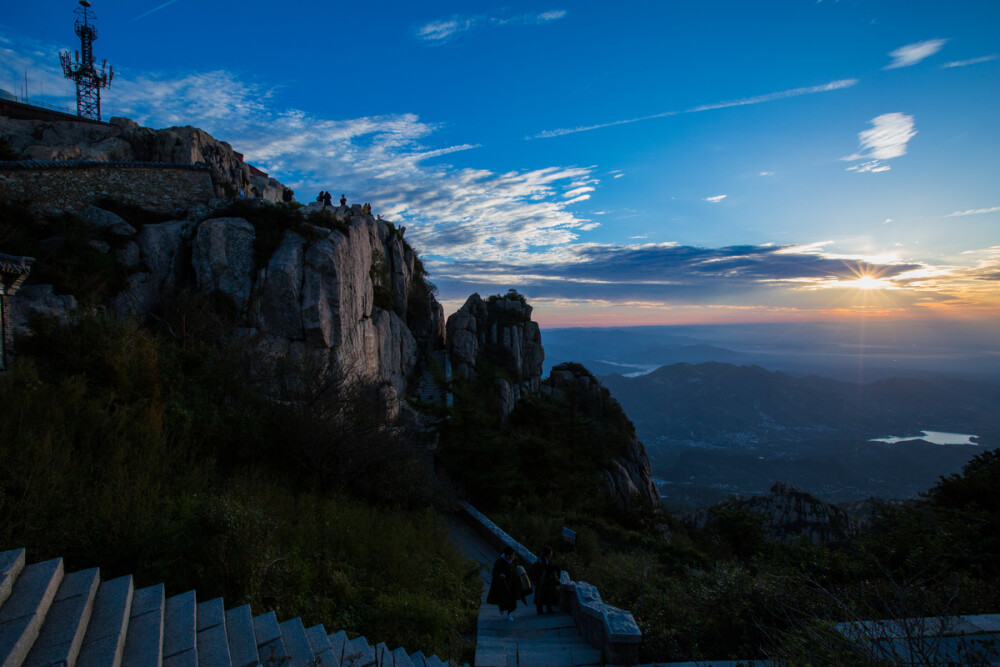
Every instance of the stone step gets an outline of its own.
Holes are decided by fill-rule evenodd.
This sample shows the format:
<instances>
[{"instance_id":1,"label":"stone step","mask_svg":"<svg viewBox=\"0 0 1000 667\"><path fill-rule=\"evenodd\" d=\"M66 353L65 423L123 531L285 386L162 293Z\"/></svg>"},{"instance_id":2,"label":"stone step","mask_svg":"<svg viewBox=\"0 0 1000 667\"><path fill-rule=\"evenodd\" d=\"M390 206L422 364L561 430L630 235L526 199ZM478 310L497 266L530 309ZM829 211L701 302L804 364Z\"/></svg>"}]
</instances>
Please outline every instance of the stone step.
<instances>
[{"instance_id":1,"label":"stone step","mask_svg":"<svg viewBox=\"0 0 1000 667\"><path fill-rule=\"evenodd\" d=\"M446 663L440 660L435 654L425 659L425 663L426 667L446 667Z\"/></svg>"},{"instance_id":2,"label":"stone step","mask_svg":"<svg viewBox=\"0 0 1000 667\"><path fill-rule=\"evenodd\" d=\"M280 629L274 611L253 617L253 626L259 659L264 665L272 664L277 665L284 665L287 661L288 657L283 644Z\"/></svg>"},{"instance_id":3,"label":"stone step","mask_svg":"<svg viewBox=\"0 0 1000 667\"><path fill-rule=\"evenodd\" d=\"M369 644L364 636L360 636L346 643L342 663L351 667L370 667L376 664L374 649Z\"/></svg>"},{"instance_id":4,"label":"stone step","mask_svg":"<svg viewBox=\"0 0 1000 667\"><path fill-rule=\"evenodd\" d=\"M335 664L339 667L345 664L344 660L347 647L349 641L345 631L342 630L328 635L328 639L330 640L332 653L335 659Z\"/></svg>"},{"instance_id":5,"label":"stone step","mask_svg":"<svg viewBox=\"0 0 1000 667\"><path fill-rule=\"evenodd\" d=\"M401 647L398 647L392 651L394 667L415 667L414 663L409 658L405 649Z\"/></svg>"},{"instance_id":6,"label":"stone step","mask_svg":"<svg viewBox=\"0 0 1000 667\"><path fill-rule=\"evenodd\" d=\"M312 648L305 631L301 618L297 617L284 622L279 625L283 644L290 661L285 664L289 667L311 667L314 657Z\"/></svg>"},{"instance_id":7,"label":"stone step","mask_svg":"<svg viewBox=\"0 0 1000 667\"><path fill-rule=\"evenodd\" d=\"M392 653L384 642L380 642L374 647L375 651L375 663L377 667L394 667L394 659Z\"/></svg>"},{"instance_id":8,"label":"stone step","mask_svg":"<svg viewBox=\"0 0 1000 667\"><path fill-rule=\"evenodd\" d=\"M0 607L7 600L11 592L14 582L24 567L25 563L25 553L24 549L17 549L0 553Z\"/></svg>"},{"instance_id":9,"label":"stone step","mask_svg":"<svg viewBox=\"0 0 1000 667\"><path fill-rule=\"evenodd\" d=\"M197 607L197 651L199 667L233 667L228 642L223 598L219 597L205 602L199 603Z\"/></svg>"},{"instance_id":10,"label":"stone step","mask_svg":"<svg viewBox=\"0 0 1000 667\"><path fill-rule=\"evenodd\" d=\"M96 594L77 663L77 667L121 667L129 618L134 592L132 577L127 575L112 580L101 582Z\"/></svg>"},{"instance_id":11,"label":"stone step","mask_svg":"<svg viewBox=\"0 0 1000 667\"><path fill-rule=\"evenodd\" d=\"M259 662L259 656L250 605L246 604L226 611L225 616L229 650L233 667L252 667Z\"/></svg>"},{"instance_id":12,"label":"stone step","mask_svg":"<svg viewBox=\"0 0 1000 667\"><path fill-rule=\"evenodd\" d=\"M166 600L164 630L163 655L163 667L198 667L197 640L197 604L195 591L192 590L172 597Z\"/></svg>"},{"instance_id":13,"label":"stone step","mask_svg":"<svg viewBox=\"0 0 1000 667\"><path fill-rule=\"evenodd\" d=\"M99 584L99 570L95 568L69 574L64 577L57 591L37 639L24 664L27 667L47 667L51 665L74 665L81 649Z\"/></svg>"},{"instance_id":14,"label":"stone step","mask_svg":"<svg viewBox=\"0 0 1000 667\"><path fill-rule=\"evenodd\" d=\"M306 634L319 667L340 667L340 655L335 656L331 642L324 626L322 624L306 629Z\"/></svg>"},{"instance_id":15,"label":"stone step","mask_svg":"<svg viewBox=\"0 0 1000 667\"><path fill-rule=\"evenodd\" d=\"M0 667L19 667L25 660L39 634L46 615L63 579L63 562L60 558L25 566L13 583L10 594L0 609Z\"/></svg>"},{"instance_id":16,"label":"stone step","mask_svg":"<svg viewBox=\"0 0 1000 667\"><path fill-rule=\"evenodd\" d=\"M164 586L162 583L135 591L132 600L125 641L122 663L128 667L162 667L162 659L165 601Z\"/></svg>"}]
</instances>

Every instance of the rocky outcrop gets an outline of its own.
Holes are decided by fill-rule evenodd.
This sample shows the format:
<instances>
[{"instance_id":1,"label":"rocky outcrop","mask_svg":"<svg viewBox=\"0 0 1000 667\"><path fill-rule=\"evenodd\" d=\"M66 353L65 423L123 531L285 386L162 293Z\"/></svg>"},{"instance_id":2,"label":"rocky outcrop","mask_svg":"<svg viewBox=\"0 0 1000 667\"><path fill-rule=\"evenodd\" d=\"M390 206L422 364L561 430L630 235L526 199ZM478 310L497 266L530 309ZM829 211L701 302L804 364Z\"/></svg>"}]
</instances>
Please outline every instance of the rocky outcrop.
<instances>
[{"instance_id":1,"label":"rocky outcrop","mask_svg":"<svg viewBox=\"0 0 1000 667\"><path fill-rule=\"evenodd\" d=\"M695 528L702 529L711 524L714 508L743 509L761 517L764 530L770 538L779 541L795 541L804 536L814 543L843 539L854 531L854 524L846 512L784 482L775 482L768 494L747 498L736 495L711 508L700 508L691 512L677 515L678 519Z\"/></svg>"},{"instance_id":2,"label":"rocky outcrop","mask_svg":"<svg viewBox=\"0 0 1000 667\"><path fill-rule=\"evenodd\" d=\"M645 448L636 435L634 427L624 414L619 404L589 371L579 364L567 363L554 367L541 388L544 392L557 400L569 400L574 402L587 419L604 420L622 430L616 443L606 442L606 446L615 448L609 462L599 472L606 491L615 498L622 509L633 510L642 505L659 507L659 496L652 478L650 463Z\"/></svg>"},{"instance_id":3,"label":"rocky outcrop","mask_svg":"<svg viewBox=\"0 0 1000 667\"><path fill-rule=\"evenodd\" d=\"M460 310L447 319L446 338L454 375L474 381L485 375L483 379L492 380L501 399L503 417L508 416L521 397L537 393L540 388L544 355L539 327L531 318L532 309L519 294L512 291L506 295L490 297L484 301L477 293L470 296Z\"/></svg>"},{"instance_id":4,"label":"rocky outcrop","mask_svg":"<svg viewBox=\"0 0 1000 667\"><path fill-rule=\"evenodd\" d=\"M20 120L0 116L0 135L23 160L46 162L53 161L140 162L208 166L216 197L232 198L242 191L248 197L256 195L269 202L289 201L293 192L277 181L254 169L228 143L219 141L200 129L188 126L156 130L142 127L127 118L112 118L108 124L66 121Z\"/></svg>"},{"instance_id":5,"label":"rocky outcrop","mask_svg":"<svg viewBox=\"0 0 1000 667\"><path fill-rule=\"evenodd\" d=\"M332 371L340 377L380 383L389 394L387 403L399 405L420 354L443 344L443 310L427 289L414 251L391 224L363 213L360 206L329 209L316 205L305 208L306 214L295 218L269 256L262 256L255 225L242 217L221 217L141 225L139 230L114 213L90 206L82 217L96 238L115 237L114 257L126 270L125 287L105 305L119 316L150 317L183 289L218 295L230 300L243 337L253 347L262 369L270 360L302 365L312 372ZM24 287L12 317L18 334L26 333L26 318L35 313L54 315L65 322L77 304L71 296L54 295L51 284ZM381 303L376 303L375 284L385 282ZM408 322L422 333L415 336Z\"/></svg>"},{"instance_id":6,"label":"rocky outcrop","mask_svg":"<svg viewBox=\"0 0 1000 667\"><path fill-rule=\"evenodd\" d=\"M78 306L76 299L70 295L58 295L54 294L53 286L46 284L29 284L21 288L18 292L16 298L11 300L11 320L14 338L31 334L27 323L32 316L43 316L55 318L62 323L68 322Z\"/></svg>"}]
</instances>

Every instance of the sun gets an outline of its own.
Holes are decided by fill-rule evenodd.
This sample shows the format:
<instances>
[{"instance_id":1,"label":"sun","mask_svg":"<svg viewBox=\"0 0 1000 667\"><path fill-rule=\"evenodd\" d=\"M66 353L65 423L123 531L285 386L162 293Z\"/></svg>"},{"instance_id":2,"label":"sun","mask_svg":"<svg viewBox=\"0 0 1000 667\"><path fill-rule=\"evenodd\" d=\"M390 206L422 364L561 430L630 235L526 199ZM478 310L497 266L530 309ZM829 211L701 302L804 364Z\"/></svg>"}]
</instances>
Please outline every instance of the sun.
<instances>
[{"instance_id":1,"label":"sun","mask_svg":"<svg viewBox=\"0 0 1000 667\"><path fill-rule=\"evenodd\" d=\"M889 286L889 282L870 275L865 275L852 282L857 289L868 290L882 289Z\"/></svg>"}]
</instances>

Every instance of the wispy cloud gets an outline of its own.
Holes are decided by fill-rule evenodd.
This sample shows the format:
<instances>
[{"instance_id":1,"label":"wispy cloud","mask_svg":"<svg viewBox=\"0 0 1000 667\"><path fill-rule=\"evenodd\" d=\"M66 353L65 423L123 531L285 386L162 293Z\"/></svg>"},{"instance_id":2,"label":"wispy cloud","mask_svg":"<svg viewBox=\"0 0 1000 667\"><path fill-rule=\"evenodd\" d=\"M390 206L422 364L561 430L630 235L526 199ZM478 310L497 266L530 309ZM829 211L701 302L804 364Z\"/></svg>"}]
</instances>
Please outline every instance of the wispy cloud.
<instances>
[{"instance_id":1,"label":"wispy cloud","mask_svg":"<svg viewBox=\"0 0 1000 667\"><path fill-rule=\"evenodd\" d=\"M726 194L717 195L706 197L702 200L711 203L719 203L729 196Z\"/></svg>"},{"instance_id":2,"label":"wispy cloud","mask_svg":"<svg viewBox=\"0 0 1000 667\"><path fill-rule=\"evenodd\" d=\"M884 161L905 155L908 141L916 134L913 117L902 113L897 112L880 115L870 121L873 127L859 133L859 152L842 158L845 161L865 161L847 168L848 171L854 171L859 173L888 171L890 167Z\"/></svg>"},{"instance_id":3,"label":"wispy cloud","mask_svg":"<svg viewBox=\"0 0 1000 667\"><path fill-rule=\"evenodd\" d=\"M933 39L906 45L892 51L888 55L893 58L892 62L883 68L887 70L911 66L916 64L929 57L934 55L940 51L948 40L944 39Z\"/></svg>"},{"instance_id":4,"label":"wispy cloud","mask_svg":"<svg viewBox=\"0 0 1000 667\"><path fill-rule=\"evenodd\" d=\"M964 67L979 64L996 60L1000 58L1000 54L992 54L990 55L964 60L945 63L941 68L949 68Z\"/></svg>"},{"instance_id":5,"label":"wispy cloud","mask_svg":"<svg viewBox=\"0 0 1000 667\"><path fill-rule=\"evenodd\" d=\"M552 22L561 19L567 15L567 10L550 10L544 12L505 17L501 16L478 15L468 16L456 16L446 19L432 21L420 26L416 30L416 36L427 43L438 44L446 42L460 34L479 28L498 27L512 25L538 25Z\"/></svg>"},{"instance_id":6,"label":"wispy cloud","mask_svg":"<svg viewBox=\"0 0 1000 667\"><path fill-rule=\"evenodd\" d=\"M767 177L775 175L775 172L771 171L762 171L757 174L762 177Z\"/></svg>"},{"instance_id":7,"label":"wispy cloud","mask_svg":"<svg viewBox=\"0 0 1000 667\"><path fill-rule=\"evenodd\" d=\"M684 113L695 113L732 107L764 103L799 96L837 90L850 87L857 83L857 79L844 79L830 82L822 85L798 88L756 96L701 105L682 111L667 111L634 118L612 121L591 125L543 131L535 135L525 138L529 139L552 138L566 135L672 116Z\"/></svg>"},{"instance_id":8,"label":"wispy cloud","mask_svg":"<svg viewBox=\"0 0 1000 667\"><path fill-rule=\"evenodd\" d=\"M991 213L1000 211L1000 206L995 206L995 207L979 209L972 209L961 211L957 211L947 215L946 217L955 217L973 215Z\"/></svg>"},{"instance_id":9,"label":"wispy cloud","mask_svg":"<svg viewBox=\"0 0 1000 667\"><path fill-rule=\"evenodd\" d=\"M300 199L312 200L311 192L327 189L365 198L382 216L409 226L408 236L427 256L495 259L509 254L572 243L598 224L574 212L575 205L588 199L600 182L594 166L560 165L504 172L452 166L445 161L448 155L475 149L477 144L433 145L439 126L407 113L343 119L325 118L294 109L276 107L274 90L226 71L210 71L175 76L153 73L131 78L121 72L104 106L147 126L194 125L237 147L250 161L297 190ZM45 80L45 90L68 90L58 68L57 48L6 35L10 47L0 51L0 74L14 67L33 71L33 81ZM47 101L66 104L70 97L48 97Z\"/></svg>"},{"instance_id":10,"label":"wispy cloud","mask_svg":"<svg viewBox=\"0 0 1000 667\"><path fill-rule=\"evenodd\" d=\"M176 3L179 0L169 0L137 16L131 20L135 21L146 17L171 5Z\"/></svg>"}]
</instances>

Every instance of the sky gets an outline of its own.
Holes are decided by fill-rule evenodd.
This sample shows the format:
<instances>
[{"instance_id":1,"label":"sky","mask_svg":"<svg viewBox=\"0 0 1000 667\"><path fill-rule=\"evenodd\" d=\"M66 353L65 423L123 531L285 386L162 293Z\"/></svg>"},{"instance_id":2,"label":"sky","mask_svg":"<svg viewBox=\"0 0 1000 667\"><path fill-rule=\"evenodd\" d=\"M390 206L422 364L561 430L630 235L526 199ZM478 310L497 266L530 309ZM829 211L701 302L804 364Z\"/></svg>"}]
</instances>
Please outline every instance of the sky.
<instances>
[{"instance_id":1,"label":"sky","mask_svg":"<svg viewBox=\"0 0 1000 667\"><path fill-rule=\"evenodd\" d=\"M295 189L298 201L311 201L321 189L372 205L374 212L407 228L406 236L424 259L449 314L474 291L484 295L516 289L527 296L542 327L817 321L857 318L962 320L1000 324L1000 2L954 0L638 1L464 2L441 0L344 3L177 0L92 0L98 31L94 54L114 66L115 78L102 97L104 116L124 115L150 127L192 124L233 145L247 160ZM75 91L59 70L58 51L80 48L73 29L75 1L5 2L0 18L0 86L35 102L72 107Z\"/></svg>"}]
</instances>

